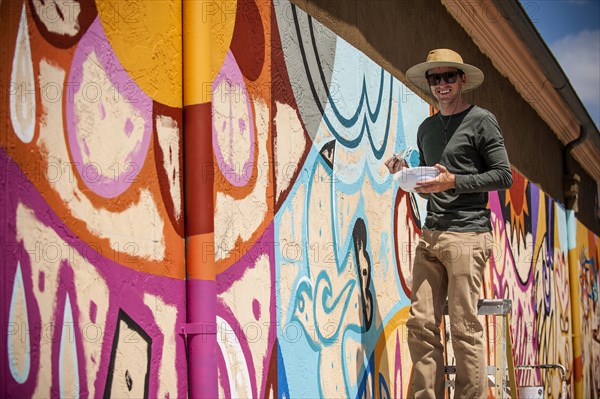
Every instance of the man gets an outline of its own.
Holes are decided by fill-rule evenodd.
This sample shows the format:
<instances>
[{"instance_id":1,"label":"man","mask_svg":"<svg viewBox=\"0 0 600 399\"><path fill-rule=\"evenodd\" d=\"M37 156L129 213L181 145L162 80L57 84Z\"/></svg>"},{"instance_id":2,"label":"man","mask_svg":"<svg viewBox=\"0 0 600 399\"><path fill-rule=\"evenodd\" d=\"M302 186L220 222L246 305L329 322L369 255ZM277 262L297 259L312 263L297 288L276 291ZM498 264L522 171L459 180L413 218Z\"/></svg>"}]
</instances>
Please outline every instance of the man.
<instances>
[{"instance_id":1,"label":"man","mask_svg":"<svg viewBox=\"0 0 600 399\"><path fill-rule=\"evenodd\" d=\"M407 323L408 341L413 367L409 389L409 398L444 398L444 362L440 331L443 309L447 298L450 321L450 328L457 365L455 398L487 398L487 375L482 325L477 316L477 303L484 278L484 269L491 252L491 231L490 212L487 206L489 191L509 188L512 184L512 175L502 136L495 117L488 110L466 103L460 95L479 86L484 78L482 71L471 65L465 64L458 53L447 49L438 49L430 52L426 62L411 67L406 74L407 80L425 90L429 90L438 103L439 112L424 120L418 130L417 139L421 166L434 166L440 171L437 178L418 183L415 192L428 198L427 215L416 252L411 293L411 309ZM392 174L408 165L396 155L384 163Z\"/></svg>"}]
</instances>

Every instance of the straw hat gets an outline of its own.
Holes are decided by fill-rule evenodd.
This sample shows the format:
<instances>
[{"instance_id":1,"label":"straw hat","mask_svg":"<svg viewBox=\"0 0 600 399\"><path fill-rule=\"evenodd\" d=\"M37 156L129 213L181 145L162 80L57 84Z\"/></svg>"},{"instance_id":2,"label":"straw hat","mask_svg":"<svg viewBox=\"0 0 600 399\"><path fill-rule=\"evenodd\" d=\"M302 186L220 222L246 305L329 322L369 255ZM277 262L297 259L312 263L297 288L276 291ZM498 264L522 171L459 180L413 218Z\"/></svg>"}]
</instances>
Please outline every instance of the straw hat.
<instances>
[{"instance_id":1,"label":"straw hat","mask_svg":"<svg viewBox=\"0 0 600 399\"><path fill-rule=\"evenodd\" d=\"M406 78L412 83L421 89L427 92L429 91L429 85L425 77L425 73L429 70L439 67L452 67L460 69L466 74L466 82L463 86L462 91L465 92L475 89L484 81L484 73L477 67L464 63L462 57L455 51L448 49L436 49L429 52L426 62L420 63L408 69L406 73Z\"/></svg>"}]
</instances>

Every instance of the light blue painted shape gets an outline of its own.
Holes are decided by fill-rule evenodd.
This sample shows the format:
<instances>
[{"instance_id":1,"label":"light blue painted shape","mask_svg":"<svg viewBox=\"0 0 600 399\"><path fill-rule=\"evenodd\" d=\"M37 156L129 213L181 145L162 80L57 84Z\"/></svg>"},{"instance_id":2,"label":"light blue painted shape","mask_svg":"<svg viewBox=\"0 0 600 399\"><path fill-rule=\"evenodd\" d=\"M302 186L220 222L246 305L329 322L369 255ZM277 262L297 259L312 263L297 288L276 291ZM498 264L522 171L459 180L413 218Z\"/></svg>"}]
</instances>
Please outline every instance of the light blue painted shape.
<instances>
[{"instance_id":1,"label":"light blue painted shape","mask_svg":"<svg viewBox=\"0 0 600 399\"><path fill-rule=\"evenodd\" d=\"M355 271L348 270L350 258L354 256L351 228L359 217L368 224L365 209L365 197L359 194L368 183L378 195L397 188L383 163L392 153L400 153L408 146L416 148L417 128L429 114L429 105L363 54L339 37L336 41L333 65L319 65L314 56L319 52L319 42L313 49L308 31L302 42L308 60L307 79L315 84L325 96L320 96L323 112L319 128L298 178L293 184L287 197L274 218L275 243L280 242L280 224L285 213L290 211L294 203L303 205L292 218L301 221L292 233L293 241L302 246L301 259L292 259L284 248L275 245L276 279L276 304L287 312L277 311L277 334L280 347L281 364L285 364L285 369L299 371L285 374L289 397L321 397L320 376L322 353L340 344L344 355L348 339L360 342L364 349L361 375L373 371L366 367L383 327L399 309L407 305L409 301L402 293L400 282L396 276L399 301L385 314L378 315L384 321L366 332L361 325L348 322L346 313L357 304L348 300L358 285L358 280L351 278L334 291L332 281L342 274ZM326 184L330 178L330 219L321 223L331 223L332 237L310 237L308 228L310 208L328 204L310 203L315 184ZM311 269L311 243L324 243L334 246L335 268L315 276L316 269ZM323 337L319 331L319 317L315 318L316 308L326 313L342 308L338 327L331 336ZM361 389L361 381L350 381L347 366L356 369L357 364L345 364L346 359L343 355L340 360L346 387L335 386L348 397L354 397ZM336 140L333 170L320 157L319 150L332 140ZM297 267L297 274L290 286L280 287L280 267ZM385 253L389 256L392 243L390 235L380 243L380 256ZM331 72L329 84L324 81L319 71L320 66ZM291 290L287 303L281 303L280 290ZM416 200L424 220L426 201ZM343 195L359 202L352 206L340 199ZM376 309L377 287L371 286L374 303ZM393 212L393 200L381 212ZM411 154L410 163L418 163L418 153ZM310 20L317 30L324 29L316 20ZM386 268L386 273L393 272L393 260ZM303 187L303 199L295 198Z\"/></svg>"},{"instance_id":2,"label":"light blue painted shape","mask_svg":"<svg viewBox=\"0 0 600 399\"><path fill-rule=\"evenodd\" d=\"M576 239L576 224L577 222L574 210L566 210L567 229L568 245L569 250L576 248L577 244Z\"/></svg>"},{"instance_id":3,"label":"light blue painted shape","mask_svg":"<svg viewBox=\"0 0 600 399\"><path fill-rule=\"evenodd\" d=\"M567 257L568 249L568 225L566 213L565 208L559 203L553 200L555 207L555 218L558 228L558 234L560 249L563 254Z\"/></svg>"}]
</instances>

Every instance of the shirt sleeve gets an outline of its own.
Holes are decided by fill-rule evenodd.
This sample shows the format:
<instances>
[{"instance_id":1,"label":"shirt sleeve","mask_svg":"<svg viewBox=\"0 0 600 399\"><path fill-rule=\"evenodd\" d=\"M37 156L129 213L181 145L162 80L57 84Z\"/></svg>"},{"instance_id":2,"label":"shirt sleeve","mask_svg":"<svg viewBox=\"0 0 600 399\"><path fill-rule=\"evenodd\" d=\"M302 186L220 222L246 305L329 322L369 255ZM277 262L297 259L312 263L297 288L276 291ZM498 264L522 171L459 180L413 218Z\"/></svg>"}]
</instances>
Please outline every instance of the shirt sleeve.
<instances>
[{"instance_id":1,"label":"shirt sleeve","mask_svg":"<svg viewBox=\"0 0 600 399\"><path fill-rule=\"evenodd\" d=\"M493 115L487 115L482 121L478 129L477 129L475 142L478 147L479 152L483 158L487 169L481 173L464 175L456 175L456 186L454 190L456 194L465 193L487 192L496 190L507 189L512 186L512 173L501 132L498 123Z\"/></svg>"},{"instance_id":2,"label":"shirt sleeve","mask_svg":"<svg viewBox=\"0 0 600 399\"><path fill-rule=\"evenodd\" d=\"M420 139L421 137L421 127L420 125L418 130L417 137L417 148L419 156L419 165L417 166L426 166L425 158L424 157Z\"/></svg>"}]
</instances>

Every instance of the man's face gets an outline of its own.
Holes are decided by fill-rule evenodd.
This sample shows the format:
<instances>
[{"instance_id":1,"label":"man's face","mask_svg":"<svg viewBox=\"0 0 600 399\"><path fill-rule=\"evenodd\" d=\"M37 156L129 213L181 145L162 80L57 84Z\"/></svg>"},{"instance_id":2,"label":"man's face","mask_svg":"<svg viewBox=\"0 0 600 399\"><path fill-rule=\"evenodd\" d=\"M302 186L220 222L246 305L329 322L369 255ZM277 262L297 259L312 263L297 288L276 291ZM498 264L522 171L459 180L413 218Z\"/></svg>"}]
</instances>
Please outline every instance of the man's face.
<instances>
[{"instance_id":1,"label":"man's face","mask_svg":"<svg viewBox=\"0 0 600 399\"><path fill-rule=\"evenodd\" d=\"M429 82L431 91L434 96L439 102L441 104L449 104L458 99L462 90L462 86L466 83L466 76L458 74L454 83L449 83L443 78L439 79L439 83L432 85L432 82ZM439 68L434 68L428 71L428 75L432 75L450 73L451 75L458 72L456 68L450 67L437 67Z\"/></svg>"}]
</instances>

